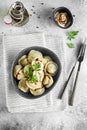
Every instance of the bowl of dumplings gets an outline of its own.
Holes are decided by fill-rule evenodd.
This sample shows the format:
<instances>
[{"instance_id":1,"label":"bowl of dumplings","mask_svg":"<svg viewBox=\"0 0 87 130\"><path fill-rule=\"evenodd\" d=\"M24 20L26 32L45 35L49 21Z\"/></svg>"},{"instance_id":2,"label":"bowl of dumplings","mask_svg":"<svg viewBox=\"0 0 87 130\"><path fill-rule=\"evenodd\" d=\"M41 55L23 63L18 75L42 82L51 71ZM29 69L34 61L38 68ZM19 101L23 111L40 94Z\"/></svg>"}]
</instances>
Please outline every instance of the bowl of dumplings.
<instances>
[{"instance_id":1,"label":"bowl of dumplings","mask_svg":"<svg viewBox=\"0 0 87 130\"><path fill-rule=\"evenodd\" d=\"M18 54L12 64L11 73L11 77L12 83L17 93L26 98L33 99L40 97L50 92L57 82L61 71L61 65L58 57L55 53L50 50L46 48L37 46L33 46L33 47L26 48L19 53Z\"/></svg>"}]
</instances>

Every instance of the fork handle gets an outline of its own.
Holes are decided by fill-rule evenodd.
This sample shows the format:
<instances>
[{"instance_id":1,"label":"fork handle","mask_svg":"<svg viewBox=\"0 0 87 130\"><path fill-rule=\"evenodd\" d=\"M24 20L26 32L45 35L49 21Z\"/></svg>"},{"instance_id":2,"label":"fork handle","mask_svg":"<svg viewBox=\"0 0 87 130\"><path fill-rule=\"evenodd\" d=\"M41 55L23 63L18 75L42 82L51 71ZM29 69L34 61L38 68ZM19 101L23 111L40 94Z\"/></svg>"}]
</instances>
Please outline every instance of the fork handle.
<instances>
[{"instance_id":1,"label":"fork handle","mask_svg":"<svg viewBox=\"0 0 87 130\"><path fill-rule=\"evenodd\" d=\"M72 74L75 68L76 62L72 69L67 80L66 81L64 85L60 91L58 97L60 99L61 99L66 88Z\"/></svg>"},{"instance_id":2,"label":"fork handle","mask_svg":"<svg viewBox=\"0 0 87 130\"><path fill-rule=\"evenodd\" d=\"M80 61L78 68L75 80L73 90L70 90L68 100L68 104L72 106L73 104L75 93L77 81L80 69L81 63Z\"/></svg>"}]
</instances>

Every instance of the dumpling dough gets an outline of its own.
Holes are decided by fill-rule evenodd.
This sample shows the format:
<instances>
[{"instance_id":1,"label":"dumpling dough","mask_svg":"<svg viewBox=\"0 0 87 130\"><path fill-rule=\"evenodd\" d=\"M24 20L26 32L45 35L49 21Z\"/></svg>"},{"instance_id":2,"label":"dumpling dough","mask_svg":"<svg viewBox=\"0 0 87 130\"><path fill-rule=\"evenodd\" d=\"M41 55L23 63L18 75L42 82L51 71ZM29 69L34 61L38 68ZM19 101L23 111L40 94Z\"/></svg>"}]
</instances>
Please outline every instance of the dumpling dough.
<instances>
[{"instance_id":1,"label":"dumpling dough","mask_svg":"<svg viewBox=\"0 0 87 130\"><path fill-rule=\"evenodd\" d=\"M38 81L42 81L44 77L44 73L43 70L39 70L41 71L33 71L33 75L36 75L38 79Z\"/></svg>"},{"instance_id":2,"label":"dumpling dough","mask_svg":"<svg viewBox=\"0 0 87 130\"><path fill-rule=\"evenodd\" d=\"M17 75L22 68L22 66L20 65L16 65L14 69L14 76L16 79Z\"/></svg>"},{"instance_id":3,"label":"dumpling dough","mask_svg":"<svg viewBox=\"0 0 87 130\"><path fill-rule=\"evenodd\" d=\"M24 66L28 65L28 60L26 55L24 55L18 60L18 64L22 64L20 65Z\"/></svg>"},{"instance_id":4,"label":"dumpling dough","mask_svg":"<svg viewBox=\"0 0 87 130\"><path fill-rule=\"evenodd\" d=\"M31 69L31 66L30 65L26 65L23 70L26 77L27 76L29 75L26 75L26 72L29 71L29 66ZM32 69L31 72L29 73L32 73Z\"/></svg>"},{"instance_id":5,"label":"dumpling dough","mask_svg":"<svg viewBox=\"0 0 87 130\"><path fill-rule=\"evenodd\" d=\"M33 60L31 64L33 69L34 69L34 65L36 64L40 64L41 68L40 66L40 70L43 70L44 66L42 62L43 61L35 60L34 61Z\"/></svg>"},{"instance_id":6,"label":"dumpling dough","mask_svg":"<svg viewBox=\"0 0 87 130\"><path fill-rule=\"evenodd\" d=\"M51 86L53 83L53 79L51 75L50 74L46 74L43 81L43 85L47 88L51 87Z\"/></svg>"},{"instance_id":7,"label":"dumpling dough","mask_svg":"<svg viewBox=\"0 0 87 130\"><path fill-rule=\"evenodd\" d=\"M51 61L47 62L47 64L45 66L45 70L50 74L53 76L55 75L58 69L58 65L54 62L52 61Z\"/></svg>"},{"instance_id":8,"label":"dumpling dough","mask_svg":"<svg viewBox=\"0 0 87 130\"><path fill-rule=\"evenodd\" d=\"M41 88L34 90L30 89L31 94L35 96L37 96L41 95L45 92L45 88Z\"/></svg>"},{"instance_id":9,"label":"dumpling dough","mask_svg":"<svg viewBox=\"0 0 87 130\"><path fill-rule=\"evenodd\" d=\"M50 58L52 57L46 56L44 56L43 59L43 61L42 61L44 65L49 61L53 60Z\"/></svg>"},{"instance_id":10,"label":"dumpling dough","mask_svg":"<svg viewBox=\"0 0 87 130\"><path fill-rule=\"evenodd\" d=\"M19 82L18 87L21 91L25 92L29 92L29 88L26 84L26 79L24 78L25 79L21 79Z\"/></svg>"},{"instance_id":11,"label":"dumpling dough","mask_svg":"<svg viewBox=\"0 0 87 130\"><path fill-rule=\"evenodd\" d=\"M25 77L22 69L21 69L16 76L17 79L20 80L24 78Z\"/></svg>"},{"instance_id":12,"label":"dumpling dough","mask_svg":"<svg viewBox=\"0 0 87 130\"><path fill-rule=\"evenodd\" d=\"M28 59L29 63L33 62L31 61L37 59L39 60L42 60L43 57L41 52L35 50L31 50L28 55Z\"/></svg>"},{"instance_id":13,"label":"dumpling dough","mask_svg":"<svg viewBox=\"0 0 87 130\"><path fill-rule=\"evenodd\" d=\"M40 82L30 82L28 79L26 82L27 86L33 90L40 88L42 88L42 82L38 81Z\"/></svg>"}]
</instances>

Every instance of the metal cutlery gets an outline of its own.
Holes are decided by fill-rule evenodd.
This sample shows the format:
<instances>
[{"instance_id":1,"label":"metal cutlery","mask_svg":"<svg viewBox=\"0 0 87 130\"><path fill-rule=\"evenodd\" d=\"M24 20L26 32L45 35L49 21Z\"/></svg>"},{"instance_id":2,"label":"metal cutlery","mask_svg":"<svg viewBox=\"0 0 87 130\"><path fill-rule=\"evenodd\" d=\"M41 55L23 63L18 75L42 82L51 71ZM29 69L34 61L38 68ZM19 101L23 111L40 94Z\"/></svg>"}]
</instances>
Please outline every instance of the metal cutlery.
<instances>
[{"instance_id":1,"label":"metal cutlery","mask_svg":"<svg viewBox=\"0 0 87 130\"><path fill-rule=\"evenodd\" d=\"M69 105L73 105L73 102L76 88L77 81L79 73L81 66L82 61L83 61L86 47L86 44L82 44L81 47L80 53L78 59L79 64L78 67L75 80L74 82L74 86L73 89L69 94L69 99L68 103Z\"/></svg>"},{"instance_id":2,"label":"metal cutlery","mask_svg":"<svg viewBox=\"0 0 87 130\"><path fill-rule=\"evenodd\" d=\"M81 62L83 61L86 47L86 44L81 44L77 58L77 59L73 67L72 68L67 80L66 81L64 85L60 91L58 97L60 99L61 99L67 86L70 79L74 70L77 63L78 61L79 63L76 76L74 84L73 90L70 90L69 95L69 102L68 100L69 105L72 105L73 104L73 100L76 87L77 79L78 79L78 75L80 70Z\"/></svg>"}]
</instances>

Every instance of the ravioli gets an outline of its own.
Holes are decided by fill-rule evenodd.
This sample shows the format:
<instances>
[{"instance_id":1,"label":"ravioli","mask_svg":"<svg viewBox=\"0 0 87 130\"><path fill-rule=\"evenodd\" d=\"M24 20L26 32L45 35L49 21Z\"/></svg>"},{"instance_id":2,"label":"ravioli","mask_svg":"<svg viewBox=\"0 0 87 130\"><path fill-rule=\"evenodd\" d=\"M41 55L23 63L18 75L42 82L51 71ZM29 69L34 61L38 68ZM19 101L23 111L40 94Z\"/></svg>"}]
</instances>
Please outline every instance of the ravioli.
<instances>
[{"instance_id":1,"label":"ravioli","mask_svg":"<svg viewBox=\"0 0 87 130\"><path fill-rule=\"evenodd\" d=\"M43 59L43 61L42 61L44 65L49 61L53 60L50 58L52 57L46 56L44 56Z\"/></svg>"},{"instance_id":2,"label":"ravioli","mask_svg":"<svg viewBox=\"0 0 87 130\"><path fill-rule=\"evenodd\" d=\"M17 79L20 80L24 78L25 77L23 71L23 70L22 68L16 76Z\"/></svg>"},{"instance_id":3,"label":"ravioli","mask_svg":"<svg viewBox=\"0 0 87 130\"><path fill-rule=\"evenodd\" d=\"M17 78L17 75L22 68L22 65L16 65L14 69L14 77Z\"/></svg>"},{"instance_id":4,"label":"ravioli","mask_svg":"<svg viewBox=\"0 0 87 130\"><path fill-rule=\"evenodd\" d=\"M40 88L42 88L42 82L31 82L28 80L27 79L26 83L29 88L33 90Z\"/></svg>"},{"instance_id":5,"label":"ravioli","mask_svg":"<svg viewBox=\"0 0 87 130\"><path fill-rule=\"evenodd\" d=\"M42 60L43 57L41 52L35 50L31 50L28 55L28 60L31 64L32 60L39 59L37 60Z\"/></svg>"},{"instance_id":6,"label":"ravioli","mask_svg":"<svg viewBox=\"0 0 87 130\"><path fill-rule=\"evenodd\" d=\"M26 84L26 79L24 78L25 79L21 79L18 84L18 88L22 91L26 93L27 92L29 92L29 88Z\"/></svg>"},{"instance_id":7,"label":"ravioli","mask_svg":"<svg viewBox=\"0 0 87 130\"><path fill-rule=\"evenodd\" d=\"M34 90L30 89L30 93L35 96L37 96L41 95L45 92L45 88L43 88L45 87Z\"/></svg>"},{"instance_id":8,"label":"ravioli","mask_svg":"<svg viewBox=\"0 0 87 130\"><path fill-rule=\"evenodd\" d=\"M43 85L47 88L51 87L53 83L53 79L51 75L49 74L47 74L44 76Z\"/></svg>"},{"instance_id":9,"label":"ravioli","mask_svg":"<svg viewBox=\"0 0 87 130\"><path fill-rule=\"evenodd\" d=\"M28 59L26 55L24 55L18 60L18 64L22 65L23 66L29 65L28 64Z\"/></svg>"},{"instance_id":10,"label":"ravioli","mask_svg":"<svg viewBox=\"0 0 87 130\"><path fill-rule=\"evenodd\" d=\"M45 67L46 71L51 75L53 76L57 73L58 67L58 66L55 62L51 61L47 62L47 63Z\"/></svg>"}]
</instances>

